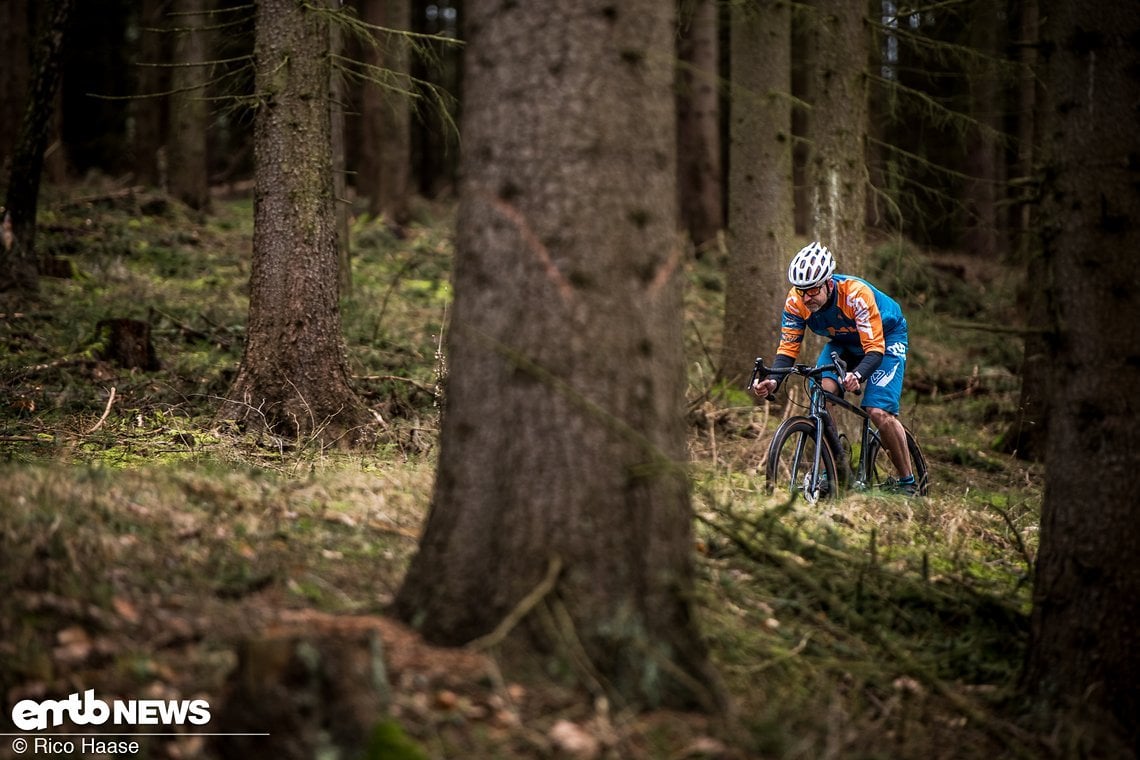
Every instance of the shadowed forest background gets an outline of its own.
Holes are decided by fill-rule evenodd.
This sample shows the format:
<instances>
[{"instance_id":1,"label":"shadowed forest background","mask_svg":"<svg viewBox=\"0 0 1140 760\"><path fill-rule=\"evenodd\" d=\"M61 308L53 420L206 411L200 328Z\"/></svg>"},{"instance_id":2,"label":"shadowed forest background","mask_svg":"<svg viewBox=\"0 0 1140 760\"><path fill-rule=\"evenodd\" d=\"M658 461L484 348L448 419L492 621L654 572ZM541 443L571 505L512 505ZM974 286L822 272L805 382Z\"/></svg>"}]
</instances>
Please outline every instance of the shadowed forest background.
<instances>
[{"instance_id":1,"label":"shadowed forest background","mask_svg":"<svg viewBox=\"0 0 1140 760\"><path fill-rule=\"evenodd\" d=\"M94 689L102 699L208 700L209 726L127 727L141 757L596 758L1134 758L1137 592L1131 429L1138 358L1133 325L1138 171L1136 54L1140 15L1128 2L962 1L935 4L658 0L537 4L458 1L142 0L11 2L0 9L0 151L3 213L0 282L0 725L12 733L14 705ZM775 499L763 488L766 448L780 419L805 412L798 387L768 405L742 391L754 358L774 353L788 259L811 239L831 247L842 271L866 278L902 303L912 337L901 416L923 446L931 471L931 495L916 500L869 491L814 505ZM70 722L48 732L111 733Z\"/></svg>"}]
</instances>

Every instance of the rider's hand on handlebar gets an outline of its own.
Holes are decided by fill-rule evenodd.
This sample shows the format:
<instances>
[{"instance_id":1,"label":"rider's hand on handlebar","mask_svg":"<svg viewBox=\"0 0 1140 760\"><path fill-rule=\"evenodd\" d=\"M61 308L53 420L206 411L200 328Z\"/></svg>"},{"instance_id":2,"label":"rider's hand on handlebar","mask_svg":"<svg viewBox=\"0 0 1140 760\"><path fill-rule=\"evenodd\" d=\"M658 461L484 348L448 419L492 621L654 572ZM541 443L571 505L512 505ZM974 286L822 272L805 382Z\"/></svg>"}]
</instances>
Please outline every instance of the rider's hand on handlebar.
<instances>
[{"instance_id":1,"label":"rider's hand on handlebar","mask_svg":"<svg viewBox=\"0 0 1140 760\"><path fill-rule=\"evenodd\" d=\"M861 379L857 373L853 372L845 373L842 383L844 389L849 392L853 392L858 390L861 382Z\"/></svg>"},{"instance_id":2,"label":"rider's hand on handlebar","mask_svg":"<svg viewBox=\"0 0 1140 760\"><path fill-rule=\"evenodd\" d=\"M774 394L777 384L776 379L768 378L754 383L751 388L753 394L762 399Z\"/></svg>"}]
</instances>

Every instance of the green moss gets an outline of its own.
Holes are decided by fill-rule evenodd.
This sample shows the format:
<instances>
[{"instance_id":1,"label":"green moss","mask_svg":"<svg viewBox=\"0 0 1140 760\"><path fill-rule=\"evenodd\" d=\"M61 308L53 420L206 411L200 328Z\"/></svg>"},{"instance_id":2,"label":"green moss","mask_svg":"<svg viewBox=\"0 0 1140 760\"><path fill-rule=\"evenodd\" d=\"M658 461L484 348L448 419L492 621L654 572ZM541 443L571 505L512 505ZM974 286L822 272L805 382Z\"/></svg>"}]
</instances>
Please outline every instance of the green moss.
<instances>
[{"instance_id":1,"label":"green moss","mask_svg":"<svg viewBox=\"0 0 1140 760\"><path fill-rule=\"evenodd\" d=\"M394 720L388 719L379 722L375 725L370 736L367 750L365 755L368 760L427 760L428 755L421 745L408 737L400 724Z\"/></svg>"}]
</instances>

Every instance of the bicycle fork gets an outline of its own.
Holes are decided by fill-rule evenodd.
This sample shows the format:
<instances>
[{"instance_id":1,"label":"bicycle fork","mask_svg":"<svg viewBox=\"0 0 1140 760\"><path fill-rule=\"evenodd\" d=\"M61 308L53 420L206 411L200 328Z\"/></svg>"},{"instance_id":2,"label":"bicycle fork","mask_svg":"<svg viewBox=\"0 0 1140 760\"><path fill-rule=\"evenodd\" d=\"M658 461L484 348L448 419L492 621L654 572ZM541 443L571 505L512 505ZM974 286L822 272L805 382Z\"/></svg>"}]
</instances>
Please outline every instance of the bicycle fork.
<instances>
[{"instance_id":1,"label":"bicycle fork","mask_svg":"<svg viewBox=\"0 0 1140 760\"><path fill-rule=\"evenodd\" d=\"M812 400L810 415L815 421L813 462L806 475L804 484L804 497L810 503L814 503L820 498L823 485L826 481L828 489L838 489L840 485L838 481L839 475L837 470L828 474L821 469L823 447L827 446L832 452L833 469L842 466L843 453L836 428L824 399L815 395ZM825 481L825 474L831 479Z\"/></svg>"},{"instance_id":2,"label":"bicycle fork","mask_svg":"<svg viewBox=\"0 0 1140 760\"><path fill-rule=\"evenodd\" d=\"M821 468L822 448L825 444L824 426L821 422L823 418L817 418L817 424L815 425L813 459L812 465L806 473L804 487L804 496L806 501L811 504L815 504L823 494L821 494L821 487L824 480L824 474ZM835 488L838 484L828 483L828 488Z\"/></svg>"}]
</instances>

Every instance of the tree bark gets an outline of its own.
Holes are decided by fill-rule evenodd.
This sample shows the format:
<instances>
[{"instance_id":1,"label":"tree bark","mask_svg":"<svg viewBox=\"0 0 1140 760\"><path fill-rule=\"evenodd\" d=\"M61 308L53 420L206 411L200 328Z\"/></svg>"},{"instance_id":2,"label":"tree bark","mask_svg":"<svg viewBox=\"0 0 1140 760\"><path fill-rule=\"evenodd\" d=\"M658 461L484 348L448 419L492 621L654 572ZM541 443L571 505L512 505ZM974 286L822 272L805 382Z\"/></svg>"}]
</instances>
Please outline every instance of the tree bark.
<instances>
[{"instance_id":1,"label":"tree bark","mask_svg":"<svg viewBox=\"0 0 1140 760\"><path fill-rule=\"evenodd\" d=\"M1034 175L1037 135L1036 122L1039 82L1037 69L1038 21L1038 0L1021 0L1019 18L1022 73L1018 85L1018 114L1017 169L1020 199L1014 206L1013 261L1024 264L1027 274L1024 289L1026 324L1043 325L1050 319L1044 289L1037 285L1046 281L1045 267L1039 247L1034 245L1035 204L1031 203L1030 180ZM999 450L1027 460L1040 461L1044 459L1048 430L1048 419L1045 397L1051 360L1049 343L1042 333L1033 332L1026 335L1020 375L1021 385L1017 414L1000 440Z\"/></svg>"},{"instance_id":2,"label":"tree bark","mask_svg":"<svg viewBox=\"0 0 1140 760\"><path fill-rule=\"evenodd\" d=\"M868 34L865 24L863 3L846 0L815 0L812 31L815 72L812 87L812 108L808 118L808 133L811 144L809 179L811 199L811 236L831 249L836 255L844 271L857 272L862 270L865 257L865 220L867 173L865 154L867 115L866 67L868 58Z\"/></svg>"},{"instance_id":3,"label":"tree bark","mask_svg":"<svg viewBox=\"0 0 1140 760\"><path fill-rule=\"evenodd\" d=\"M1050 306L1049 436L1046 453L1046 483L1025 683L1032 691L1062 705L1102 711L1113 717L1133 752L1140 751L1140 648L1140 563L1134 561L1140 530L1135 508L1135 477L1140 468L1140 447L1136 446L1135 424L1140 412L1134 391L1140 382L1140 363L1134 326L1140 322L1140 301L1135 296L1134 252L1140 247L1140 165L1136 158L1135 105L1140 99L1135 40L1140 38L1140 16L1131 2L1102 0L1076 5L1060 0L1042 0L1045 87L1043 204L1040 224Z\"/></svg>"},{"instance_id":4,"label":"tree bark","mask_svg":"<svg viewBox=\"0 0 1140 760\"><path fill-rule=\"evenodd\" d=\"M171 127L169 145L169 178L171 194L194 210L208 211L210 204L207 149L207 125L208 115L206 89L209 54L206 28L208 5L207 0L176 0L174 7L177 14L172 75L172 94L170 98Z\"/></svg>"},{"instance_id":5,"label":"tree bark","mask_svg":"<svg viewBox=\"0 0 1140 760\"><path fill-rule=\"evenodd\" d=\"M1018 83L1017 138L1017 153L1016 166L1019 185L1016 201L1012 206L1015 214L1013 224L1016 236L1013 247L1015 261L1025 261L1029 258L1034 236L1032 228L1033 202L1027 181L1034 175L1034 163L1038 138L1036 124L1038 93L1040 85L1036 72L1037 64L1039 14L1038 0L1019 0L1019 19L1020 37L1018 41L1021 72Z\"/></svg>"},{"instance_id":6,"label":"tree bark","mask_svg":"<svg viewBox=\"0 0 1140 760\"><path fill-rule=\"evenodd\" d=\"M971 13L967 36L968 44L977 54L964 65L967 92L968 114L971 122L966 139L965 172L967 176L963 186L963 203L965 214L962 242L965 251L987 261L998 257L1000 233L1005 227L998 219L998 190L1004 176L998 142L1000 123L999 88L997 64L1005 39L998 40L1001 23L999 4L982 2L975 5Z\"/></svg>"},{"instance_id":7,"label":"tree bark","mask_svg":"<svg viewBox=\"0 0 1140 760\"><path fill-rule=\"evenodd\" d=\"M412 76L419 80L430 81L453 99L423 114L417 114L412 137L413 174L416 192L430 198L454 197L459 151L458 130L453 126L460 121L458 105L461 101L461 86L464 56L462 47L454 43L441 41L447 38L461 40L466 38L462 28L465 17L462 0L413 0L413 32L436 36L440 39L420 41L427 53L415 55L412 61Z\"/></svg>"},{"instance_id":8,"label":"tree bark","mask_svg":"<svg viewBox=\"0 0 1140 760\"><path fill-rule=\"evenodd\" d=\"M0 5L0 69L5 73L0 78L0 169L7 173L19 135L20 118L24 111L31 74L29 0L8 0Z\"/></svg>"},{"instance_id":9,"label":"tree bark","mask_svg":"<svg viewBox=\"0 0 1140 760\"><path fill-rule=\"evenodd\" d=\"M352 279L350 237L350 202L347 192L347 147L345 103L347 99L347 89L343 73L335 67L331 67L330 90L330 120L334 202L338 255L338 279L341 296L349 296L352 290ZM344 34L340 24L330 24L330 48L334 56L341 56L345 54Z\"/></svg>"},{"instance_id":10,"label":"tree bark","mask_svg":"<svg viewBox=\"0 0 1140 760\"><path fill-rule=\"evenodd\" d=\"M791 6L785 2L750 2L733 6L731 49L732 108L730 113L729 258L726 290L723 377L736 386L746 381L755 357L773 351L777 344L779 317L788 288L783 274L788 256L792 253L794 236L792 180L791 65Z\"/></svg>"},{"instance_id":11,"label":"tree bark","mask_svg":"<svg viewBox=\"0 0 1140 760\"><path fill-rule=\"evenodd\" d=\"M721 157L720 118L718 3L713 0L696 0L690 12L682 16L678 51L681 64L678 70L678 180L681 221L691 240L698 249L714 240L724 224Z\"/></svg>"},{"instance_id":12,"label":"tree bark","mask_svg":"<svg viewBox=\"0 0 1140 760\"><path fill-rule=\"evenodd\" d=\"M62 53L73 0L55 0L49 4L48 24L38 44L37 60L23 113L18 142L13 156L6 197L3 224L6 231L0 251L0 293L11 292L20 297L34 293L38 288L38 268L35 244L36 219L44 153L49 132L48 126L54 112L62 62Z\"/></svg>"},{"instance_id":13,"label":"tree bark","mask_svg":"<svg viewBox=\"0 0 1140 760\"><path fill-rule=\"evenodd\" d=\"M166 188L165 160L161 157L165 139L164 123L169 97L163 94L170 89L168 70L162 67L169 59L168 47L164 42L167 34L158 30L163 22L165 0L143 0L140 4L137 22L140 27L138 46L138 67L134 70L136 93L139 97L131 102L130 108L134 124L133 157L134 172L139 182L154 187Z\"/></svg>"},{"instance_id":14,"label":"tree bark","mask_svg":"<svg viewBox=\"0 0 1140 760\"><path fill-rule=\"evenodd\" d=\"M490 634L511 615L528 611L509 639L529 651L545 652L588 686L628 705L715 706L706 651L693 620L692 514L685 468L682 333L682 255L677 233L672 0L633 0L623 3L571 0L554 5L477 0L466 4L468 39L463 132L464 150L446 406L443 415L439 469L425 533L393 608L434 643L461 644Z\"/></svg>"},{"instance_id":15,"label":"tree bark","mask_svg":"<svg viewBox=\"0 0 1140 760\"><path fill-rule=\"evenodd\" d=\"M357 184L358 191L369 199L369 212L376 216L383 215L397 224L406 221L411 183L410 59L408 39L393 31L375 30L376 45L365 45L365 61L376 68L375 76L383 76L383 83L365 81L362 92L362 137L364 144ZM364 0L363 18L367 23L389 30L407 31L411 29L410 0Z\"/></svg>"},{"instance_id":16,"label":"tree bark","mask_svg":"<svg viewBox=\"0 0 1140 760\"><path fill-rule=\"evenodd\" d=\"M329 95L329 9L313 9L297 0L261 0L258 5L256 44L256 91L261 99L255 122L256 181L254 204L254 234L247 341L239 372L220 415L287 436L310 436L329 444L351 445L363 441L371 417L349 384L338 302L338 268L331 160Z\"/></svg>"}]
</instances>

